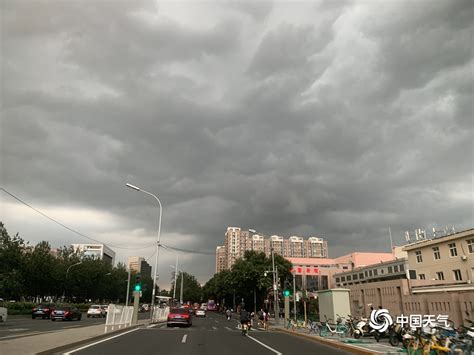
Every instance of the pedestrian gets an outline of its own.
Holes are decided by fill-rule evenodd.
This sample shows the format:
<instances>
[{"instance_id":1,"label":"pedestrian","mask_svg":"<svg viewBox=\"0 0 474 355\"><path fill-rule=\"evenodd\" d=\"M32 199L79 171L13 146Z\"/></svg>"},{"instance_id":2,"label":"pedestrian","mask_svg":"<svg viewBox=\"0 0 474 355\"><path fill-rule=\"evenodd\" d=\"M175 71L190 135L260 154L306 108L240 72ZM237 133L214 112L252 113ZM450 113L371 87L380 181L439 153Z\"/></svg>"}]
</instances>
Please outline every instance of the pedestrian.
<instances>
[{"instance_id":1,"label":"pedestrian","mask_svg":"<svg viewBox=\"0 0 474 355\"><path fill-rule=\"evenodd\" d=\"M264 312L263 310L263 321L264 329L267 330L268 330L269 313L268 312L266 309Z\"/></svg>"}]
</instances>

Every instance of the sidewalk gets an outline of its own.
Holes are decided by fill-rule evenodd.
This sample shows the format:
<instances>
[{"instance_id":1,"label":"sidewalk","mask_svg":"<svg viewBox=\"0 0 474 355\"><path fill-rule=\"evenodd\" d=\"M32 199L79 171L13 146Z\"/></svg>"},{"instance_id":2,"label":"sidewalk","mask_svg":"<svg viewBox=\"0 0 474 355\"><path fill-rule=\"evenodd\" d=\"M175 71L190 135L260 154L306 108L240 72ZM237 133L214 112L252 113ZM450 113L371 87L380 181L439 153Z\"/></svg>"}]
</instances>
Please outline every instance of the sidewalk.
<instances>
[{"instance_id":1,"label":"sidewalk","mask_svg":"<svg viewBox=\"0 0 474 355\"><path fill-rule=\"evenodd\" d=\"M104 324L86 327L71 328L48 333L43 333L36 335L0 341L1 354L27 355L39 353L78 342L86 341L92 338L103 336L104 334L105 325ZM138 326L150 323L148 319L138 321ZM112 333L110 330L106 335L114 334L119 329L115 329ZM131 329L136 326L125 328L120 330Z\"/></svg>"},{"instance_id":2,"label":"sidewalk","mask_svg":"<svg viewBox=\"0 0 474 355\"><path fill-rule=\"evenodd\" d=\"M313 333L310 334L308 328L298 328L294 330L287 329L286 324L274 325L274 319L271 319L269 326L270 330L278 331L297 336L310 340L318 342L325 345L333 347L353 353L362 355L383 354L400 354L404 351L398 347L392 347L384 338L378 343L373 339L369 339L367 338L359 340L355 340L354 338L342 338L338 336L330 336L322 337ZM279 323L283 323L281 319Z\"/></svg>"}]
</instances>

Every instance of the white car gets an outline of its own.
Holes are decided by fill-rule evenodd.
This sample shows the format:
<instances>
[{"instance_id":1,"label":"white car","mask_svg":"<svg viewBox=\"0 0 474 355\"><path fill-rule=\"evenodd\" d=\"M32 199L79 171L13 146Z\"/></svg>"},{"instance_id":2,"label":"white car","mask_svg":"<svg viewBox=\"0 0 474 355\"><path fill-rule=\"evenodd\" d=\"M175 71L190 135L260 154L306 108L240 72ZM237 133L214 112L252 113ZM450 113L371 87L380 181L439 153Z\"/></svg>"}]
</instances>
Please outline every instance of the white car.
<instances>
[{"instance_id":1,"label":"white car","mask_svg":"<svg viewBox=\"0 0 474 355\"><path fill-rule=\"evenodd\" d=\"M7 308L3 307L0 307L0 322L6 322L7 318Z\"/></svg>"},{"instance_id":2,"label":"white car","mask_svg":"<svg viewBox=\"0 0 474 355\"><path fill-rule=\"evenodd\" d=\"M206 311L203 309L197 309L195 312L195 316L198 317L206 317Z\"/></svg>"},{"instance_id":3,"label":"white car","mask_svg":"<svg viewBox=\"0 0 474 355\"><path fill-rule=\"evenodd\" d=\"M91 305L87 312L87 318L94 317L104 317L106 316L106 312L101 305Z\"/></svg>"}]
</instances>

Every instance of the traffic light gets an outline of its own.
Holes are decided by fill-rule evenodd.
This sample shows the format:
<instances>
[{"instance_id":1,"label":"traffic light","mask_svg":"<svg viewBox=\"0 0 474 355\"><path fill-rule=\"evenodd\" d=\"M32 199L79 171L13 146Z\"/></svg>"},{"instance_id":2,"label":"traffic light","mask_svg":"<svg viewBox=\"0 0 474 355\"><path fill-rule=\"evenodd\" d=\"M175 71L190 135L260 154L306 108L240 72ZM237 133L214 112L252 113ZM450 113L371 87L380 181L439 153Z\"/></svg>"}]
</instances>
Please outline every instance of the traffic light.
<instances>
[{"instance_id":1,"label":"traffic light","mask_svg":"<svg viewBox=\"0 0 474 355\"><path fill-rule=\"evenodd\" d=\"M142 288L141 283L141 275L136 275L135 280L134 291L136 292L140 292Z\"/></svg>"},{"instance_id":2,"label":"traffic light","mask_svg":"<svg viewBox=\"0 0 474 355\"><path fill-rule=\"evenodd\" d=\"M287 280L285 280L284 283L284 289L283 294L286 298L287 297L291 296L291 283Z\"/></svg>"}]
</instances>

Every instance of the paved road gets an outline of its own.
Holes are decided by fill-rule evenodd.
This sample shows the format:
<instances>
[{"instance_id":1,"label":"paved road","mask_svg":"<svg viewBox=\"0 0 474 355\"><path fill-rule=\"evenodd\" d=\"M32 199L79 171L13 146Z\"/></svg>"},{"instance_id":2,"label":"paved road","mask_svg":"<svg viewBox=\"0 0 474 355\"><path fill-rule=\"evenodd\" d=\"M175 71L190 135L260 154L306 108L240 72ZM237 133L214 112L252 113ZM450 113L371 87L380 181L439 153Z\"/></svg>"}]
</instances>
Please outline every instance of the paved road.
<instances>
[{"instance_id":1,"label":"paved road","mask_svg":"<svg viewBox=\"0 0 474 355\"><path fill-rule=\"evenodd\" d=\"M54 332L63 329L86 327L101 324L105 324L105 318L87 318L84 312L80 321L60 321L52 322L51 320L38 318L34 320L29 316L9 316L6 323L0 323L0 340L12 339L20 337L35 335L50 332ZM149 317L150 313L139 313L139 319L144 319Z\"/></svg>"},{"instance_id":2,"label":"paved road","mask_svg":"<svg viewBox=\"0 0 474 355\"><path fill-rule=\"evenodd\" d=\"M63 352L67 354L87 355L126 354L184 354L228 355L273 354L298 355L320 353L327 355L338 354L349 354L346 352L327 347L314 342L279 332L252 330L247 338L242 336L235 319L227 323L224 316L212 313L206 318L194 318L192 328L169 328L163 325L140 328L135 329L109 340L90 344Z\"/></svg>"}]
</instances>

